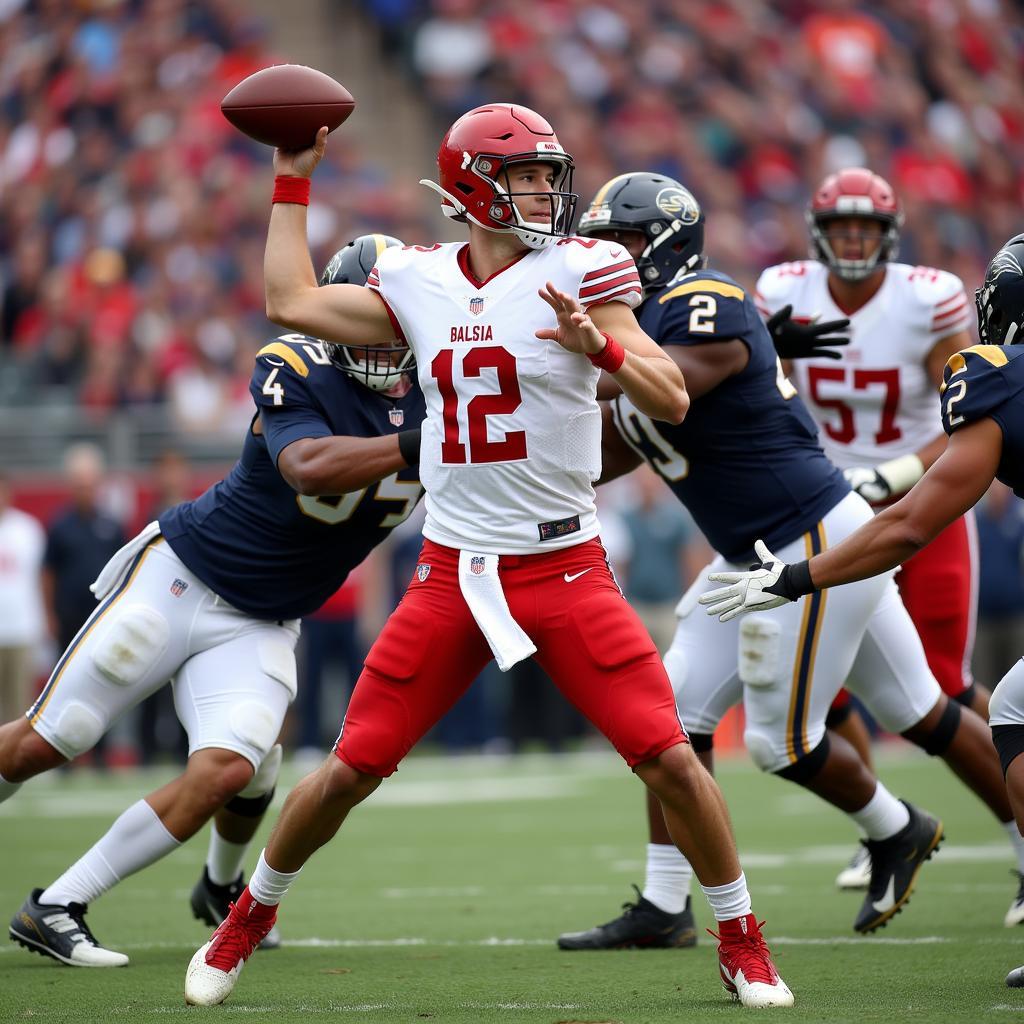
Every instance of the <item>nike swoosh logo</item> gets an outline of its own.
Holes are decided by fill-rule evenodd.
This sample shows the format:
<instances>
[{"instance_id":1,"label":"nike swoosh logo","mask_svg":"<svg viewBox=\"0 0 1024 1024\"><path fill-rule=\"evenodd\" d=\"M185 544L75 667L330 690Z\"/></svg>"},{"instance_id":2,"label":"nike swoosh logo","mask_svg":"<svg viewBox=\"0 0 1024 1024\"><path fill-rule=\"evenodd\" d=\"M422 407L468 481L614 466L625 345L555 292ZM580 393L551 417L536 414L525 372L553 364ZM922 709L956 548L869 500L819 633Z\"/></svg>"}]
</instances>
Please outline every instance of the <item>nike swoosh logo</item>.
<instances>
[{"instance_id":1,"label":"nike swoosh logo","mask_svg":"<svg viewBox=\"0 0 1024 1024\"><path fill-rule=\"evenodd\" d=\"M891 875L889 881L886 891L882 899L872 903L873 908L880 913L884 913L892 909L895 905L894 885L895 881L894 875Z\"/></svg>"},{"instance_id":2,"label":"nike swoosh logo","mask_svg":"<svg viewBox=\"0 0 1024 1024\"><path fill-rule=\"evenodd\" d=\"M592 570L593 566L577 573L571 575L567 573L564 574L563 578L566 583L571 583L583 575Z\"/></svg>"}]
</instances>

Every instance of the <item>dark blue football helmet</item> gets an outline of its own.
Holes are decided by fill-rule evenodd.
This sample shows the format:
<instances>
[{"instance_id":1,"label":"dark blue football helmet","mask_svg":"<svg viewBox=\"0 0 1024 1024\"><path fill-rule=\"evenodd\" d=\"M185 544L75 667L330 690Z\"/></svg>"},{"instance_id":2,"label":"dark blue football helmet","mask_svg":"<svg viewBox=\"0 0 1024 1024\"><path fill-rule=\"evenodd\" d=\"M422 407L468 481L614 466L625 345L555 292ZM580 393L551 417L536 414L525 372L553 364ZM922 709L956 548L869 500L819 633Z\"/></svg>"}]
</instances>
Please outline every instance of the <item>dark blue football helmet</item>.
<instances>
[{"instance_id":1,"label":"dark blue football helmet","mask_svg":"<svg viewBox=\"0 0 1024 1024\"><path fill-rule=\"evenodd\" d=\"M414 355L404 342L396 342L394 346L359 347L324 342L325 348L335 365L361 383L375 391L388 391L400 381L403 375L416 369ZM405 245L402 241L394 237L381 234L366 234L358 237L334 254L325 267L319 281L320 286L331 284L348 284L364 286L379 256L386 248ZM401 350L401 357L396 357L396 350Z\"/></svg>"},{"instance_id":2,"label":"dark blue football helmet","mask_svg":"<svg viewBox=\"0 0 1024 1024\"><path fill-rule=\"evenodd\" d=\"M975 291L979 334L983 344L1024 344L1024 234L1018 234L1007 241L990 262L982 286Z\"/></svg>"},{"instance_id":3,"label":"dark blue football helmet","mask_svg":"<svg viewBox=\"0 0 1024 1024\"><path fill-rule=\"evenodd\" d=\"M679 182L662 175L646 172L631 172L615 177L601 187L580 219L577 231L580 236L592 236L619 230L640 231L647 238L647 246L636 261L645 296L665 286L681 272L689 272L703 265L704 215L694 196Z\"/></svg>"}]
</instances>

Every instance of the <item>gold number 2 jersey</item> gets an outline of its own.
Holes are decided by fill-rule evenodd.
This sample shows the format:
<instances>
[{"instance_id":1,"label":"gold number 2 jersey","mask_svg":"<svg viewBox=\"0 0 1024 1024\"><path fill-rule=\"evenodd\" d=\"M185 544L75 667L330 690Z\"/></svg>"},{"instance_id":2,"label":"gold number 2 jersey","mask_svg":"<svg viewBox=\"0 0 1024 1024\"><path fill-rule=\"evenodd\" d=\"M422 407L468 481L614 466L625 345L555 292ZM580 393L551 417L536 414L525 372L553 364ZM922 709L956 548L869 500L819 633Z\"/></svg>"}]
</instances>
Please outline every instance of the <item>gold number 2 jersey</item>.
<instances>
[{"instance_id":1,"label":"gold number 2 jersey","mask_svg":"<svg viewBox=\"0 0 1024 1024\"><path fill-rule=\"evenodd\" d=\"M600 474L601 415L595 398L599 372L586 357L534 336L537 330L556 326L555 314L538 293L549 283L578 299L584 308L608 301L621 301L633 308L641 299L640 281L633 260L621 246L593 239L567 238L545 249L529 251L484 282L472 275L466 244L454 243L386 249L380 256L367 284L383 298L398 334L413 348L427 411L422 430L420 473L426 493L425 538L446 546L494 554L536 553L577 544L599 534L593 484Z\"/></svg>"}]
</instances>

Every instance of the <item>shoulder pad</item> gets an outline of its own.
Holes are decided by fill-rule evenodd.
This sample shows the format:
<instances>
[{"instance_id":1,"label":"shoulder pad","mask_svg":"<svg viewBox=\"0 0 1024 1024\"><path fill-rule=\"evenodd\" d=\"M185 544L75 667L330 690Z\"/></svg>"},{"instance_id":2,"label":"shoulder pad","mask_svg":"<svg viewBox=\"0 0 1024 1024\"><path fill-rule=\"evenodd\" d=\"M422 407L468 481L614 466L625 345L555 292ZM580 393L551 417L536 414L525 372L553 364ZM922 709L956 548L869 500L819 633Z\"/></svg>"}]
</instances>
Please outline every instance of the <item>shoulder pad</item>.
<instances>
[{"instance_id":1,"label":"shoulder pad","mask_svg":"<svg viewBox=\"0 0 1024 1024\"><path fill-rule=\"evenodd\" d=\"M310 372L309 363L317 359L310 356L308 349L312 348L320 354L324 355L322 343L305 335L297 334L287 334L279 337L263 346L256 354L257 361L262 359L268 365L280 368L286 367L300 377L308 377Z\"/></svg>"},{"instance_id":2,"label":"shoulder pad","mask_svg":"<svg viewBox=\"0 0 1024 1024\"><path fill-rule=\"evenodd\" d=\"M718 340L729 340L746 335L750 327L752 316L756 317L743 289L725 276L713 272L700 271L680 278L673 282L650 302L658 312L656 326L652 324L653 335L659 342L696 343Z\"/></svg>"},{"instance_id":3,"label":"shoulder pad","mask_svg":"<svg viewBox=\"0 0 1024 1024\"><path fill-rule=\"evenodd\" d=\"M943 428L950 434L960 427L986 417L996 408L1020 390L1020 386L1006 370L1011 362L1008 352L1002 346L978 345L953 354L947 362L940 388Z\"/></svg>"}]
</instances>

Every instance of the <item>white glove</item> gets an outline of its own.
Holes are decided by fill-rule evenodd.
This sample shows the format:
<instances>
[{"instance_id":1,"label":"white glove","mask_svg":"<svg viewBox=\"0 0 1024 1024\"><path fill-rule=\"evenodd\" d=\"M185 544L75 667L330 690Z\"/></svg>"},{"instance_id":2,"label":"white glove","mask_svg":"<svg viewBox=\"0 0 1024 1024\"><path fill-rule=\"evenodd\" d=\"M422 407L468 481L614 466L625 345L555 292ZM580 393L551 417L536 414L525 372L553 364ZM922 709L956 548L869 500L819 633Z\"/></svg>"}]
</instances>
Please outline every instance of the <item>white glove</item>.
<instances>
[{"instance_id":1,"label":"white glove","mask_svg":"<svg viewBox=\"0 0 1024 1024\"><path fill-rule=\"evenodd\" d=\"M708 615L718 616L722 622L728 621L743 612L753 610L770 610L795 599L801 595L788 596L785 578L781 587L775 589L790 566L776 557L761 540L756 540L754 548L756 557L760 560L761 565L745 572L725 572L708 574L708 581L731 584L726 587L706 592L698 598L700 604L706 606Z\"/></svg>"},{"instance_id":2,"label":"white glove","mask_svg":"<svg viewBox=\"0 0 1024 1024\"><path fill-rule=\"evenodd\" d=\"M923 464L917 454L909 454L882 463L875 467L852 467L844 470L844 476L853 490L870 503L877 504L910 490L923 474L924 470Z\"/></svg>"}]
</instances>

